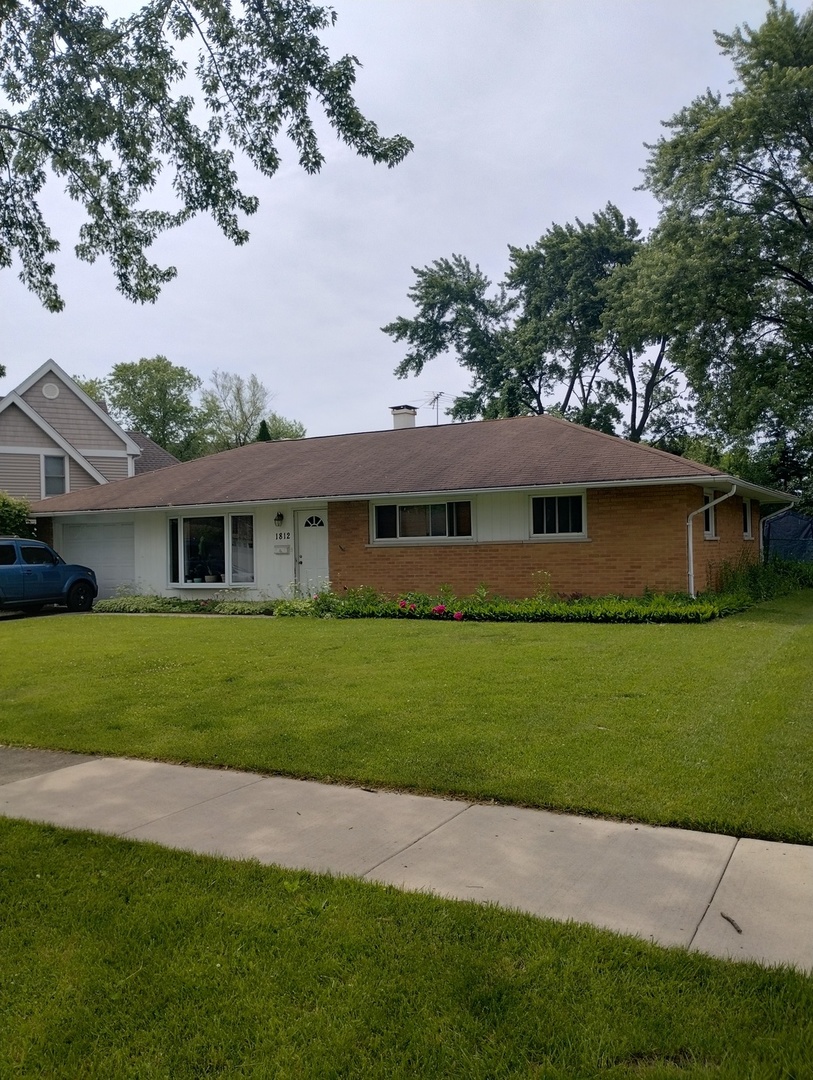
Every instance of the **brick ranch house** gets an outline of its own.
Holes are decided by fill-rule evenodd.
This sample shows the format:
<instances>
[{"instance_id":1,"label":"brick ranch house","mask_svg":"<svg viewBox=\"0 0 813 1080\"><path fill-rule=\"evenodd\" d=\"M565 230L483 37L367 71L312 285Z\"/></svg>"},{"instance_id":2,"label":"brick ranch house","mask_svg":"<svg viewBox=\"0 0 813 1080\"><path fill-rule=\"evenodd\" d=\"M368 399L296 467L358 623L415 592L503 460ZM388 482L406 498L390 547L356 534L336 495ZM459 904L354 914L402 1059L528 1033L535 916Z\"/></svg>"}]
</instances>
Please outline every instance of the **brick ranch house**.
<instances>
[{"instance_id":1,"label":"brick ranch house","mask_svg":"<svg viewBox=\"0 0 813 1080\"><path fill-rule=\"evenodd\" d=\"M43 500L32 507L40 531L69 561L85 561L89 552L106 551L99 595L134 586L144 592L175 596L223 594L271 596L312 590L329 581L336 592L365 585L390 594L411 590L433 592L445 584L462 596L485 584L492 592L513 597L532 595L544 579L555 593L635 595L645 591L703 591L722 560L758 559L760 504L791 503L791 498L694 462L545 415L416 428L414 408L394 407L395 428L388 430L249 445L140 476Z\"/></svg>"}]
</instances>

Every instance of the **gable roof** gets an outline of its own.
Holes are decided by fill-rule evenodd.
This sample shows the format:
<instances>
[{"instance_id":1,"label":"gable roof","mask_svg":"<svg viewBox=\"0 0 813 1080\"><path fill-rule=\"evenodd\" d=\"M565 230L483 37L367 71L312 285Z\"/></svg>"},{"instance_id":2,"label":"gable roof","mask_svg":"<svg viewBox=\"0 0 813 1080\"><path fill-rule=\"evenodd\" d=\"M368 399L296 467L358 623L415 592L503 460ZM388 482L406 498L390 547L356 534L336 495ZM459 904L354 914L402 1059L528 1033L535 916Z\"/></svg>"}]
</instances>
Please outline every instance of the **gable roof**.
<instances>
[{"instance_id":1,"label":"gable roof","mask_svg":"<svg viewBox=\"0 0 813 1080\"><path fill-rule=\"evenodd\" d=\"M16 395L21 397L45 375L50 374L60 381L108 428L122 441L128 454L137 455L141 452L139 447L129 434L125 432L99 404L83 391L79 385L53 360L49 359L30 375L10 393L9 397ZM100 483L107 483L103 477Z\"/></svg>"},{"instance_id":2,"label":"gable roof","mask_svg":"<svg viewBox=\"0 0 813 1080\"><path fill-rule=\"evenodd\" d=\"M31 508L38 514L283 501L467 493L479 491L663 483L721 484L732 479L719 470L547 415L432 426L252 444L106 485L52 498ZM748 492L776 495L775 501L791 501L787 495L747 484Z\"/></svg>"},{"instance_id":3,"label":"gable roof","mask_svg":"<svg viewBox=\"0 0 813 1080\"><path fill-rule=\"evenodd\" d=\"M179 459L170 453L143 433L130 431L128 435L141 450L141 455L135 460L135 475L158 470L180 463Z\"/></svg>"},{"instance_id":4,"label":"gable roof","mask_svg":"<svg viewBox=\"0 0 813 1080\"><path fill-rule=\"evenodd\" d=\"M27 416L30 420L77 464L91 476L98 484L103 485L107 483L106 478L50 424L32 408L28 404L16 391L12 391L0 401L0 412L15 406Z\"/></svg>"}]
</instances>

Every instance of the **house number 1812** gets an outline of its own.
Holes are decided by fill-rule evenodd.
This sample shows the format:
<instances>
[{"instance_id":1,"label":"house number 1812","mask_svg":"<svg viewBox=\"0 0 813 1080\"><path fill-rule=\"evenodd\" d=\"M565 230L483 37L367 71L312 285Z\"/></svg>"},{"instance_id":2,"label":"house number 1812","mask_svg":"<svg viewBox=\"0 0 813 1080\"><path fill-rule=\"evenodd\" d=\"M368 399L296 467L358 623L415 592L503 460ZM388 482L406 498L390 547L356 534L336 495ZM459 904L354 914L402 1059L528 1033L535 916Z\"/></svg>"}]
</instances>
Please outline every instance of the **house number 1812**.
<instances>
[{"instance_id":1,"label":"house number 1812","mask_svg":"<svg viewBox=\"0 0 813 1080\"><path fill-rule=\"evenodd\" d=\"M291 540L291 532L275 532L275 540L279 541L284 540Z\"/></svg>"}]
</instances>

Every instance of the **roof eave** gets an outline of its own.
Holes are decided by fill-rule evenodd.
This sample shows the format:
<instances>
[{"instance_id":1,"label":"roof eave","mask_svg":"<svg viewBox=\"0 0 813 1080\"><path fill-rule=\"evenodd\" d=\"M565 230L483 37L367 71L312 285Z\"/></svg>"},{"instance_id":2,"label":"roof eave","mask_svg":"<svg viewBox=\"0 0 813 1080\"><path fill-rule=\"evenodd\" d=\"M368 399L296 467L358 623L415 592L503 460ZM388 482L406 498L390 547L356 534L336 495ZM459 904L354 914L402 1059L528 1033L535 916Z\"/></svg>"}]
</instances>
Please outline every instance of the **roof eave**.
<instances>
[{"instance_id":1,"label":"roof eave","mask_svg":"<svg viewBox=\"0 0 813 1080\"><path fill-rule=\"evenodd\" d=\"M60 510L43 509L32 512L32 517L54 517L88 513L121 513L167 511L183 511L198 507L224 506L237 507L277 504L289 504L302 505L307 503L349 501L410 497L427 498L435 496L454 497L517 492L534 492L552 490L577 490L688 485L704 487L737 485L738 494L770 503L782 502L791 505L796 501L795 497L773 489L753 484L727 474L716 472L705 474L694 474L686 476L598 481L572 481L555 483L451 489L401 490L331 494L326 493L295 497L277 496L253 499L200 501L187 503L161 503L133 506Z\"/></svg>"}]
</instances>

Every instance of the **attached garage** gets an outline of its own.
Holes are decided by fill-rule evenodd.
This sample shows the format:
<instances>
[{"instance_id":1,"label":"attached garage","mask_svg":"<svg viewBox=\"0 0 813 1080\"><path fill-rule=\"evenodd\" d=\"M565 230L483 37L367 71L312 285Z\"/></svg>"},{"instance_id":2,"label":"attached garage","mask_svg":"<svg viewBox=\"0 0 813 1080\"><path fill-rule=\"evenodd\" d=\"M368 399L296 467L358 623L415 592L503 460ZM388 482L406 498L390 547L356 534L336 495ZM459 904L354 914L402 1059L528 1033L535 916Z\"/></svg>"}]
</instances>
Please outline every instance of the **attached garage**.
<instances>
[{"instance_id":1,"label":"attached garage","mask_svg":"<svg viewBox=\"0 0 813 1080\"><path fill-rule=\"evenodd\" d=\"M86 565L93 569L97 576L100 598L107 598L123 585L131 585L135 580L134 527L132 523L67 524L62 526L62 539L57 549L66 561Z\"/></svg>"}]
</instances>

